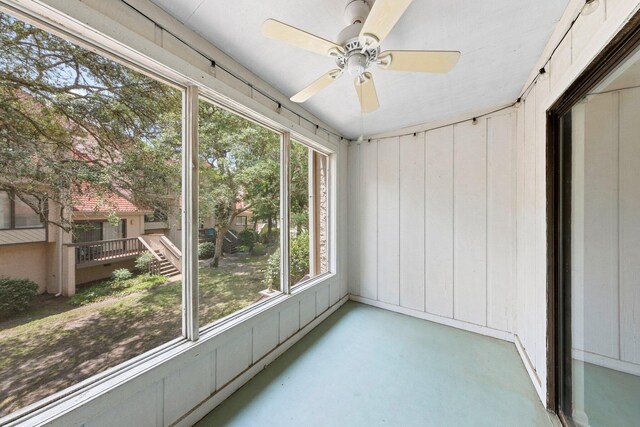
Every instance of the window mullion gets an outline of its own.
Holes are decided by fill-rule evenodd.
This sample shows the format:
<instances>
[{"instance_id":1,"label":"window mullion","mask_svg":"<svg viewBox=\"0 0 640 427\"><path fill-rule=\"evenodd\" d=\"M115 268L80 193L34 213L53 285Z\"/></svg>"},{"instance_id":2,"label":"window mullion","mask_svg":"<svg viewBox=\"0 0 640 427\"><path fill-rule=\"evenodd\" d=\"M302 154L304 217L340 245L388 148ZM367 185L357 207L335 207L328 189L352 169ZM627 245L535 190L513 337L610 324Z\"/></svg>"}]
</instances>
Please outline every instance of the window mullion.
<instances>
[{"instance_id":1,"label":"window mullion","mask_svg":"<svg viewBox=\"0 0 640 427\"><path fill-rule=\"evenodd\" d=\"M280 265L281 291L286 294L290 294L289 277L289 238L289 224L290 220L289 207L289 170L290 134L284 131L281 138L280 171L280 251L281 255L280 260Z\"/></svg>"},{"instance_id":2,"label":"window mullion","mask_svg":"<svg viewBox=\"0 0 640 427\"><path fill-rule=\"evenodd\" d=\"M198 91L196 86L188 86L183 96L183 121L182 183L182 234L183 248L182 259L183 335L188 339L193 341L198 339L199 333L199 323L198 314L199 302L198 279L198 174L199 167L198 162Z\"/></svg>"}]
</instances>

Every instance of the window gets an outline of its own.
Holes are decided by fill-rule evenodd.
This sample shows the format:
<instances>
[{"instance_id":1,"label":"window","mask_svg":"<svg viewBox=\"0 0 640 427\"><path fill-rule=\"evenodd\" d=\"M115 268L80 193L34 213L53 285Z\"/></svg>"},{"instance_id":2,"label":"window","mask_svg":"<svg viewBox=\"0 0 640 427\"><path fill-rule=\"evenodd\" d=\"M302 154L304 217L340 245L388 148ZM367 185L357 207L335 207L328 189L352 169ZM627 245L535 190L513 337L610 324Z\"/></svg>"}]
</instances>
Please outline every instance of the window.
<instances>
[{"instance_id":1,"label":"window","mask_svg":"<svg viewBox=\"0 0 640 427\"><path fill-rule=\"evenodd\" d=\"M0 229L7 229L11 228L11 216L12 218L11 209L11 204L10 200L9 195L6 191L0 191Z\"/></svg>"},{"instance_id":2,"label":"window","mask_svg":"<svg viewBox=\"0 0 640 427\"><path fill-rule=\"evenodd\" d=\"M199 152L200 168L199 208L200 224L215 224L215 237L211 238L201 234L199 256L202 260L198 273L198 280L200 296L200 325L206 325L218 319L276 294L280 289L280 273L279 269L280 243L279 225L280 207L280 135L234 113L201 99L199 103ZM233 226L244 226L248 223L246 213L250 210L257 225L256 230L234 230Z\"/></svg>"},{"instance_id":3,"label":"window","mask_svg":"<svg viewBox=\"0 0 640 427\"><path fill-rule=\"evenodd\" d=\"M0 192L0 228L28 229L43 226L42 219L52 231L47 242L5 246L3 256L14 251L23 263L2 263L0 276L16 279L15 287L25 278L34 282L39 292L22 311L0 312L0 384L0 417L37 401L182 335L182 285L175 270L180 258L179 242L170 249L167 236L139 236L144 230L144 215L165 205L170 217L179 209L166 200L179 200L181 191L181 155L182 91L0 12L0 128L15 130L2 135L0 182L12 182L16 190ZM42 207L38 200L47 200L49 213ZM62 234L62 253L56 249Z\"/></svg>"},{"instance_id":4,"label":"window","mask_svg":"<svg viewBox=\"0 0 640 427\"><path fill-rule=\"evenodd\" d=\"M290 192L289 214L290 222L290 241L289 280L292 287L314 277L329 272L328 227L329 206L328 187L328 157L323 154L296 141L292 141L290 147L290 176L289 180Z\"/></svg>"},{"instance_id":5,"label":"window","mask_svg":"<svg viewBox=\"0 0 640 427\"><path fill-rule=\"evenodd\" d=\"M289 142L289 134L280 127L276 130L197 95L199 89L160 79L161 71L141 72L99 54L99 48L87 50L9 15L0 12L0 127L20 130L6 134L0 147L0 178L17 184L15 194L0 190L0 229L48 227L47 241L22 247L27 270L0 265L0 276L35 281L38 290L29 304L11 313L0 313L0 358L4 363L0 378L0 417L55 394L117 365L126 370L126 362L176 338L196 340L198 328L290 291L290 286L328 272L329 156L300 143ZM187 132L196 128L191 110L196 104L198 139ZM182 295L199 295L199 307L192 300L182 300ZM198 163L198 177L191 179L192 162ZM288 266L293 266L297 276L288 281ZM50 354L65 354L51 364ZM40 270L55 280L42 281ZM291 258L291 247L298 258Z\"/></svg>"},{"instance_id":6,"label":"window","mask_svg":"<svg viewBox=\"0 0 640 427\"><path fill-rule=\"evenodd\" d=\"M0 229L16 229L39 228L44 227L40 215L33 210L32 206L39 206L40 204L34 196L24 195L17 197L12 193L5 191L0 191ZM23 201L21 198L29 202L31 206Z\"/></svg>"}]
</instances>

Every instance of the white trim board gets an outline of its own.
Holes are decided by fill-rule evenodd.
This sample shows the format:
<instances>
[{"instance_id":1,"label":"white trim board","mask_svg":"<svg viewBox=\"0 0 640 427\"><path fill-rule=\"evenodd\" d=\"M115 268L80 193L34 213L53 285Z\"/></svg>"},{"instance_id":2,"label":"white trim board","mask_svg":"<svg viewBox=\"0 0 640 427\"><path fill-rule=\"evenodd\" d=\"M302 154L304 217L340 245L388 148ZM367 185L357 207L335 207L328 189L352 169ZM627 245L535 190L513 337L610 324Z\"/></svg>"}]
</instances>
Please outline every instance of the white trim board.
<instances>
[{"instance_id":1,"label":"white trim board","mask_svg":"<svg viewBox=\"0 0 640 427\"><path fill-rule=\"evenodd\" d=\"M633 363L617 359L615 359L605 356L573 348L572 351L572 358L581 361L602 367L625 373L637 376L640 376L640 365Z\"/></svg>"},{"instance_id":2,"label":"white trim board","mask_svg":"<svg viewBox=\"0 0 640 427\"><path fill-rule=\"evenodd\" d=\"M494 338L509 342L514 342L514 335L509 332L494 329L483 326L470 323L429 313L411 309L366 298L350 294L349 299L354 301L406 315L467 331Z\"/></svg>"},{"instance_id":3,"label":"white trim board","mask_svg":"<svg viewBox=\"0 0 640 427\"><path fill-rule=\"evenodd\" d=\"M348 295L342 298L336 303L288 339L231 381L221 389L202 402L174 424L173 426L187 427L193 425L204 417L231 395L255 376L296 343L348 301L349 297Z\"/></svg>"},{"instance_id":4,"label":"white trim board","mask_svg":"<svg viewBox=\"0 0 640 427\"><path fill-rule=\"evenodd\" d=\"M542 383L532 363L526 350L522 344L517 334L514 334L514 343L521 359L530 377L532 383L537 393L546 409L546 404L547 400L543 393Z\"/></svg>"}]
</instances>

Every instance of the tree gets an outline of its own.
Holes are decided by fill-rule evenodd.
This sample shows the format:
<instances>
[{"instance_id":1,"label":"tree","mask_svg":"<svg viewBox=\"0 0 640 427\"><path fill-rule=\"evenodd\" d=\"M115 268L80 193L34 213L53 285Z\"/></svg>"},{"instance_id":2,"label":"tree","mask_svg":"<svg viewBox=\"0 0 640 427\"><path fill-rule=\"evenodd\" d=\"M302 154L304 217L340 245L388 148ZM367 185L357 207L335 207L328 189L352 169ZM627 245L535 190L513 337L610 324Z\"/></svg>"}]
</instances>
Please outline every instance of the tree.
<instances>
[{"instance_id":1,"label":"tree","mask_svg":"<svg viewBox=\"0 0 640 427\"><path fill-rule=\"evenodd\" d=\"M53 221L47 213L45 200L56 203L63 208L71 206L72 198L87 193L99 199L109 200L109 194L118 194L132 200L135 204L152 209L166 207L166 194L180 184L179 156L180 139L159 125L182 106L179 91L95 53L77 46L0 12L0 171L0 188L10 190L37 212L46 221ZM70 230L70 209L62 209L57 225Z\"/></svg>"},{"instance_id":2,"label":"tree","mask_svg":"<svg viewBox=\"0 0 640 427\"><path fill-rule=\"evenodd\" d=\"M236 218L242 212L255 209L258 215L272 215L275 208L276 216L279 196L279 138L277 134L235 114L204 101L199 104L199 148L200 168L199 212L201 220L215 215L216 223L216 253L212 264L218 267L225 236Z\"/></svg>"}]
</instances>

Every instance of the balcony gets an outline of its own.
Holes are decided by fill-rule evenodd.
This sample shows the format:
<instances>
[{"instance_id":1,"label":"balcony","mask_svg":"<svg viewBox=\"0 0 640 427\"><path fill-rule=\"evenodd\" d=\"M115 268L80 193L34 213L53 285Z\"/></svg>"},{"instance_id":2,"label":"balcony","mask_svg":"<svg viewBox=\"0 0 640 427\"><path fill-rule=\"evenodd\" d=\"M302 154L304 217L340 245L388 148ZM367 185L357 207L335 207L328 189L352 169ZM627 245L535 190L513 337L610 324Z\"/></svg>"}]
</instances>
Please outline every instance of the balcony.
<instances>
[{"instance_id":1,"label":"balcony","mask_svg":"<svg viewBox=\"0 0 640 427\"><path fill-rule=\"evenodd\" d=\"M75 264L76 268L83 268L136 258L139 255L147 250L138 237L130 238L77 243L68 245L68 247L75 248Z\"/></svg>"}]
</instances>

